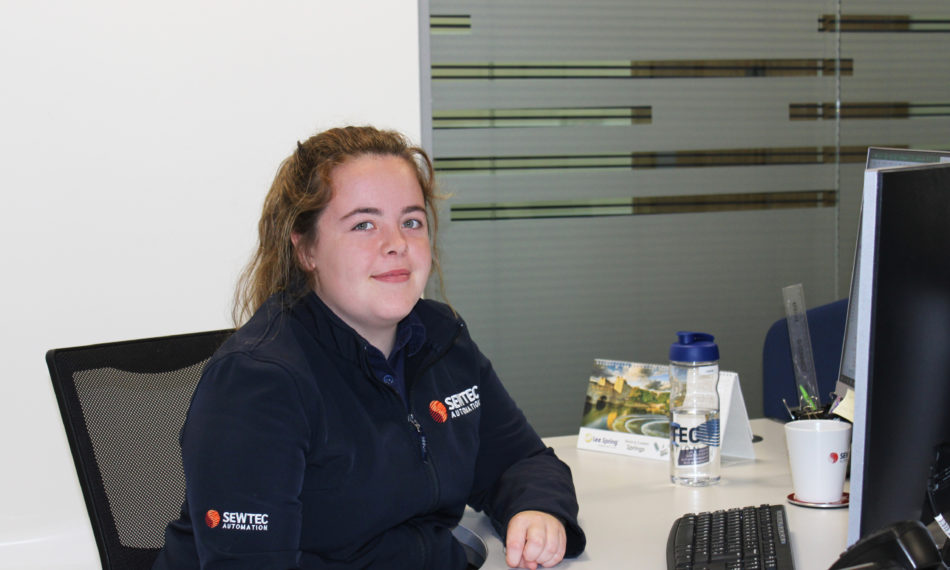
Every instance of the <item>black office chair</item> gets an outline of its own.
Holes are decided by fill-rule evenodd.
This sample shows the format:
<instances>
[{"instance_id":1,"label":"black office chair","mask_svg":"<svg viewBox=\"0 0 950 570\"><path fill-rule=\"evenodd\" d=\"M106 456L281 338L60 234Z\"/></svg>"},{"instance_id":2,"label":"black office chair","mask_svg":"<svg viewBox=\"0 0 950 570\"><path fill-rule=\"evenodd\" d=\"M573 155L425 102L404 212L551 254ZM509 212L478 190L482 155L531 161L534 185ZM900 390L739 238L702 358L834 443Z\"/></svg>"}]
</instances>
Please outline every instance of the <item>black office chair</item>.
<instances>
[{"instance_id":1,"label":"black office chair","mask_svg":"<svg viewBox=\"0 0 950 570\"><path fill-rule=\"evenodd\" d=\"M765 416L785 421L791 419L782 400L785 399L790 408L798 407L799 401L786 319L782 318L772 324L766 335L763 347L763 410ZM806 310L819 393L823 403L830 401L829 394L834 390L838 377L847 311L848 299L843 299Z\"/></svg>"},{"instance_id":2,"label":"black office chair","mask_svg":"<svg viewBox=\"0 0 950 570\"><path fill-rule=\"evenodd\" d=\"M164 543L164 531L168 522L178 517L184 498L184 479L178 439L193 392L206 362L217 348L232 334L233 329L49 350L46 359L104 569L131 570L150 567Z\"/></svg>"}]
</instances>

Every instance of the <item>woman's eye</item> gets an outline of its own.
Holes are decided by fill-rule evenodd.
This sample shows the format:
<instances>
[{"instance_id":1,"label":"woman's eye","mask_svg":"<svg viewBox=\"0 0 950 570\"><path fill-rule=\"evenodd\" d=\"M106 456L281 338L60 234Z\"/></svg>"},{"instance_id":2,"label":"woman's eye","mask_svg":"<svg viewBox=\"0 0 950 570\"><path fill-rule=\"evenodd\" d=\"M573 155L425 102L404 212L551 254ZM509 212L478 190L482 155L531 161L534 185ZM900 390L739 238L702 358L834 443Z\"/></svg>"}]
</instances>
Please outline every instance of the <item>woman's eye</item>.
<instances>
[{"instance_id":1,"label":"woman's eye","mask_svg":"<svg viewBox=\"0 0 950 570\"><path fill-rule=\"evenodd\" d=\"M371 229L375 227L373 223L368 221L364 221L355 225L352 230L361 231L365 231Z\"/></svg>"},{"instance_id":2,"label":"woman's eye","mask_svg":"<svg viewBox=\"0 0 950 570\"><path fill-rule=\"evenodd\" d=\"M419 229L423 227L422 221L417 219L411 219L404 222L404 227L411 229Z\"/></svg>"}]
</instances>

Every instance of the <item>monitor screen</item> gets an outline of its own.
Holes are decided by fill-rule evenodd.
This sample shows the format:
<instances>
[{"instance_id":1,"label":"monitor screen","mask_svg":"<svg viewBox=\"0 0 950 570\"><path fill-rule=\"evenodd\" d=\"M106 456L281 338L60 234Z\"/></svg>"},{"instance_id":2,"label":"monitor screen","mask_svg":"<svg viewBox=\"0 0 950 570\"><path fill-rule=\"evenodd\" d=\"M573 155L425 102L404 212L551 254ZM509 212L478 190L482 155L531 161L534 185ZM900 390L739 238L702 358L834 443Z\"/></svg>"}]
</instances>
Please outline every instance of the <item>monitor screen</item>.
<instances>
[{"instance_id":1,"label":"monitor screen","mask_svg":"<svg viewBox=\"0 0 950 570\"><path fill-rule=\"evenodd\" d=\"M950 163L950 151L877 147L868 147L865 170L868 170L940 163ZM837 396L844 397L848 389L853 389L854 385L856 319L857 313L853 304L849 302L837 382L835 392ZM849 299L854 299L856 295L856 288L860 272L860 232L855 249L855 255Z\"/></svg>"},{"instance_id":2,"label":"monitor screen","mask_svg":"<svg viewBox=\"0 0 950 570\"><path fill-rule=\"evenodd\" d=\"M865 176L859 256L861 269L851 303L857 312L855 338L855 399L849 515L848 543L897 521L916 519L928 523L934 519L926 500L927 480L937 444L950 441L950 164L867 171Z\"/></svg>"}]
</instances>

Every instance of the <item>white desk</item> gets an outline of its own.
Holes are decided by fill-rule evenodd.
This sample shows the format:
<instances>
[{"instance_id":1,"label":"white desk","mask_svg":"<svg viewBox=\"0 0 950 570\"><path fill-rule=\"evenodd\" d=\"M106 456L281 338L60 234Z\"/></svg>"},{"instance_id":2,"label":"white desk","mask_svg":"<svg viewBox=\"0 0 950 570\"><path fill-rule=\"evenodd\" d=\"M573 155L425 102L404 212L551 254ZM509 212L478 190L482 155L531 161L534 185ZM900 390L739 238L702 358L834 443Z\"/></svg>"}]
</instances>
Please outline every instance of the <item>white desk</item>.
<instances>
[{"instance_id":1,"label":"white desk","mask_svg":"<svg viewBox=\"0 0 950 570\"><path fill-rule=\"evenodd\" d=\"M668 465L664 462L576 449L576 435L545 439L572 469L580 505L580 520L588 538L587 550L578 559L565 561L557 568L602 570L611 568L666 569L665 549L669 530L675 518L685 513L767 503L785 503L788 514L794 556L798 570L820 570L828 567L844 548L846 540L847 509L825 510L803 508L787 504L786 497L791 490L782 425L765 418L751 421L754 433L763 437L763 441L755 444L756 461L742 464L724 464L721 484L712 487L697 489L675 486L669 482ZM91 569L100 567L88 522L77 504L75 521L67 522L38 513L36 520L9 519L0 514L0 567L21 570L26 568ZM488 547L488 558L483 568L489 570L506 568L502 546L484 515L468 510L461 524L481 535Z\"/></svg>"},{"instance_id":2,"label":"white desk","mask_svg":"<svg viewBox=\"0 0 950 570\"><path fill-rule=\"evenodd\" d=\"M845 548L847 532L847 509L815 509L790 505L785 498L791 491L791 479L787 462L782 424L766 419L752 420L753 433L764 439L754 445L756 461L739 464L723 463L721 484L705 488L686 488L670 483L667 462L576 449L576 436L561 436L545 440L572 469L580 507L580 521L588 539L586 551L578 559L564 561L558 568L575 569L639 568L666 569L666 545L669 531L675 519L685 513L761 504L786 504L794 558L797 570L818 570L828 568ZM461 524L481 535L489 548L484 570L506 569L502 545L483 514L468 511Z\"/></svg>"}]
</instances>

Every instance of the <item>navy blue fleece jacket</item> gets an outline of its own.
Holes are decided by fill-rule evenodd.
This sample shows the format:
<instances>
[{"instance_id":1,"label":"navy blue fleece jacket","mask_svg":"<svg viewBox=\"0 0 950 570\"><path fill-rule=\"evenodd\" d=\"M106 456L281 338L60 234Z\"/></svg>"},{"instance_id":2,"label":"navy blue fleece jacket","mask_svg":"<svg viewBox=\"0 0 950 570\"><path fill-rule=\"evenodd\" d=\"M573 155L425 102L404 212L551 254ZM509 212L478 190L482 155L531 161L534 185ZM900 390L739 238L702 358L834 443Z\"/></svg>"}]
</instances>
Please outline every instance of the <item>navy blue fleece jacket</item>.
<instances>
[{"instance_id":1,"label":"navy blue fleece jacket","mask_svg":"<svg viewBox=\"0 0 950 570\"><path fill-rule=\"evenodd\" d=\"M464 324L443 304L421 300L413 310L427 330L423 347L405 360L408 406L393 389L374 378L367 358L368 344L312 294L288 307L273 297L210 359L193 399L181 438L187 495L181 518L169 525L155 568L310 568L465 569L465 554L450 533L468 504L487 513L502 538L509 518L523 510L542 510L564 520L568 535L568 557L581 553L586 541L576 519L578 510L569 468L546 448L501 384L486 357L477 349Z\"/></svg>"}]
</instances>

